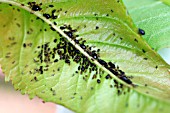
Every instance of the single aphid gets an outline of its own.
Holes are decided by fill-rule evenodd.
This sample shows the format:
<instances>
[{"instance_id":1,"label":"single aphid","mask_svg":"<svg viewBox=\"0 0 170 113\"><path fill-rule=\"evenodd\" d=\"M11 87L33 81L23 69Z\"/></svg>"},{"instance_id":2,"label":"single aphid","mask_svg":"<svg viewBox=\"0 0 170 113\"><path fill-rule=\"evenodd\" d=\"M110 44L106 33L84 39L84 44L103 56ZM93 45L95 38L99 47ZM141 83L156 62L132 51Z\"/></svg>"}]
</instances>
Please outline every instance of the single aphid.
<instances>
[{"instance_id":1,"label":"single aphid","mask_svg":"<svg viewBox=\"0 0 170 113\"><path fill-rule=\"evenodd\" d=\"M55 7L53 5L49 5L49 7Z\"/></svg>"},{"instance_id":2,"label":"single aphid","mask_svg":"<svg viewBox=\"0 0 170 113\"><path fill-rule=\"evenodd\" d=\"M65 35L66 33L68 37L69 36L71 39L73 37L73 33L70 31L64 31Z\"/></svg>"},{"instance_id":3,"label":"single aphid","mask_svg":"<svg viewBox=\"0 0 170 113\"><path fill-rule=\"evenodd\" d=\"M102 65L106 67L108 67L107 63L103 60L102 59L98 59L98 62Z\"/></svg>"},{"instance_id":4,"label":"single aphid","mask_svg":"<svg viewBox=\"0 0 170 113\"><path fill-rule=\"evenodd\" d=\"M145 35L145 31L144 30L139 28L138 31L139 34L141 35Z\"/></svg>"},{"instance_id":5,"label":"single aphid","mask_svg":"<svg viewBox=\"0 0 170 113\"><path fill-rule=\"evenodd\" d=\"M115 68L115 66L112 62L108 62L108 64L110 67L111 68Z\"/></svg>"},{"instance_id":6,"label":"single aphid","mask_svg":"<svg viewBox=\"0 0 170 113\"><path fill-rule=\"evenodd\" d=\"M86 46L83 44L82 44L79 46L83 49L86 49Z\"/></svg>"},{"instance_id":7,"label":"single aphid","mask_svg":"<svg viewBox=\"0 0 170 113\"><path fill-rule=\"evenodd\" d=\"M132 81L125 76L120 76L120 79L127 83L128 84L132 84Z\"/></svg>"},{"instance_id":8,"label":"single aphid","mask_svg":"<svg viewBox=\"0 0 170 113\"><path fill-rule=\"evenodd\" d=\"M41 8L37 5L33 5L32 8L33 11L39 11L43 8Z\"/></svg>"},{"instance_id":9,"label":"single aphid","mask_svg":"<svg viewBox=\"0 0 170 113\"><path fill-rule=\"evenodd\" d=\"M47 19L51 18L51 16L50 15L45 13L45 14L42 15Z\"/></svg>"},{"instance_id":10,"label":"single aphid","mask_svg":"<svg viewBox=\"0 0 170 113\"><path fill-rule=\"evenodd\" d=\"M54 39L54 43L58 42L57 41L57 39Z\"/></svg>"},{"instance_id":11,"label":"single aphid","mask_svg":"<svg viewBox=\"0 0 170 113\"><path fill-rule=\"evenodd\" d=\"M107 79L111 78L109 74L105 77Z\"/></svg>"},{"instance_id":12,"label":"single aphid","mask_svg":"<svg viewBox=\"0 0 170 113\"><path fill-rule=\"evenodd\" d=\"M101 83L101 82L98 78L97 81L98 84Z\"/></svg>"}]
</instances>

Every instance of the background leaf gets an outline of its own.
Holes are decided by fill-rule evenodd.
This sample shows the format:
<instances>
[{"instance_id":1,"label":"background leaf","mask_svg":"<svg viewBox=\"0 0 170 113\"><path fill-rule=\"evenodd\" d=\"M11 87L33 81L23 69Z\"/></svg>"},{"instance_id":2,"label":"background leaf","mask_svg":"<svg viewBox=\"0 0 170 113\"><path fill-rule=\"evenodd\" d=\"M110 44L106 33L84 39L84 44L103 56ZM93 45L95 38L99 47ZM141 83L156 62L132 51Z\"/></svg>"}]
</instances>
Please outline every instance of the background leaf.
<instances>
[{"instance_id":1,"label":"background leaf","mask_svg":"<svg viewBox=\"0 0 170 113\"><path fill-rule=\"evenodd\" d=\"M165 4L170 5L170 1L168 0L160 0L163 1Z\"/></svg>"},{"instance_id":2,"label":"background leaf","mask_svg":"<svg viewBox=\"0 0 170 113\"><path fill-rule=\"evenodd\" d=\"M169 47L170 47L170 37L169 39L170 33L170 7L167 5L158 0L124 0L124 2L127 8L130 15L131 15L134 22L137 26L137 27L141 28L145 30L146 34L146 35L142 37L147 41L148 44L157 51L162 48Z\"/></svg>"},{"instance_id":3,"label":"background leaf","mask_svg":"<svg viewBox=\"0 0 170 113\"><path fill-rule=\"evenodd\" d=\"M169 111L170 78L168 69L169 67L160 57L157 53L155 53L141 37L138 33L138 29L133 24L130 17L127 15L126 10L121 1L112 0L108 0L103 3L102 0L84 2L83 0L75 1L74 0L54 3L48 3L41 5L42 10L37 12L30 13L30 9L26 8L27 5L24 1L22 5L15 2L0 0L1 1L10 3L12 4L0 4L0 14L2 18L0 20L1 25L0 30L0 44L2 45L0 48L0 62L6 77L6 81L12 80L13 86L24 94L29 94L31 99L36 95L44 100L61 104L77 112L98 113L106 113L117 112L124 113L128 112L133 113L139 112L157 113L161 112L166 113ZM80 43L84 43L79 40L86 40L85 44L86 48L96 51L100 48L98 59L103 59L106 63L111 62L118 66L116 72L124 71L128 78L132 80L133 84L138 85L138 87L132 87L132 84L128 84L121 79L110 72L106 66L101 66L99 62L89 57L79 44L71 44L76 40L65 40L70 39L61 29L66 26L68 27L70 24L73 34ZM46 19L41 15L46 14L50 14L55 10L56 10L53 16L57 16L57 19ZM79 56L81 61L77 62L74 61L75 56ZM82 69L82 66L87 66L85 65L90 64L86 70ZM64 43L64 47L59 49L59 47ZM71 37L66 29L65 33ZM64 50L66 48L65 54L61 54ZM68 59L62 58L67 55ZM53 51L57 47L56 53ZM57 51L61 49L61 53ZM56 59L60 60L57 63ZM74 55L73 57L70 53Z\"/></svg>"}]
</instances>

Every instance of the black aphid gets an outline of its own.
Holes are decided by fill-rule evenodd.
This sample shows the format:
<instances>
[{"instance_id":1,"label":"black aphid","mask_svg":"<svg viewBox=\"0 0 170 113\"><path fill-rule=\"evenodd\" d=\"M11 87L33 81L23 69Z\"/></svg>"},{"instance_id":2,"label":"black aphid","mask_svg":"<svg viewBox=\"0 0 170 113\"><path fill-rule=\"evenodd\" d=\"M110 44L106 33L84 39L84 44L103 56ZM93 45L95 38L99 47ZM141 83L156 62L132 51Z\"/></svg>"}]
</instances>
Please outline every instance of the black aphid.
<instances>
[{"instance_id":1,"label":"black aphid","mask_svg":"<svg viewBox=\"0 0 170 113\"><path fill-rule=\"evenodd\" d=\"M142 51L143 53L147 53L146 52L143 48Z\"/></svg>"},{"instance_id":2,"label":"black aphid","mask_svg":"<svg viewBox=\"0 0 170 113\"><path fill-rule=\"evenodd\" d=\"M79 46L83 49L86 49L86 46L83 44L82 44Z\"/></svg>"},{"instance_id":3,"label":"black aphid","mask_svg":"<svg viewBox=\"0 0 170 113\"><path fill-rule=\"evenodd\" d=\"M139 41L135 38L134 41L137 42Z\"/></svg>"},{"instance_id":4,"label":"black aphid","mask_svg":"<svg viewBox=\"0 0 170 113\"><path fill-rule=\"evenodd\" d=\"M56 16L52 15L52 19L57 19L58 16Z\"/></svg>"},{"instance_id":5,"label":"black aphid","mask_svg":"<svg viewBox=\"0 0 170 113\"><path fill-rule=\"evenodd\" d=\"M25 42L23 45L24 49L26 46Z\"/></svg>"},{"instance_id":6,"label":"black aphid","mask_svg":"<svg viewBox=\"0 0 170 113\"><path fill-rule=\"evenodd\" d=\"M109 68L107 69L115 75L118 75L119 73L111 68Z\"/></svg>"},{"instance_id":7,"label":"black aphid","mask_svg":"<svg viewBox=\"0 0 170 113\"><path fill-rule=\"evenodd\" d=\"M75 52L77 54L81 53L80 52L80 51L76 49Z\"/></svg>"},{"instance_id":8,"label":"black aphid","mask_svg":"<svg viewBox=\"0 0 170 113\"><path fill-rule=\"evenodd\" d=\"M149 58L144 58L144 60L147 60Z\"/></svg>"},{"instance_id":9,"label":"black aphid","mask_svg":"<svg viewBox=\"0 0 170 113\"><path fill-rule=\"evenodd\" d=\"M58 25L56 24L58 23L54 22L53 21L54 25Z\"/></svg>"},{"instance_id":10,"label":"black aphid","mask_svg":"<svg viewBox=\"0 0 170 113\"><path fill-rule=\"evenodd\" d=\"M104 78L109 79L112 77L109 75L110 74L106 75L106 77Z\"/></svg>"},{"instance_id":11,"label":"black aphid","mask_svg":"<svg viewBox=\"0 0 170 113\"><path fill-rule=\"evenodd\" d=\"M34 76L34 80L37 81L38 81L36 76L35 78Z\"/></svg>"},{"instance_id":12,"label":"black aphid","mask_svg":"<svg viewBox=\"0 0 170 113\"><path fill-rule=\"evenodd\" d=\"M58 42L57 41L57 39L54 39L54 43Z\"/></svg>"},{"instance_id":13,"label":"black aphid","mask_svg":"<svg viewBox=\"0 0 170 113\"><path fill-rule=\"evenodd\" d=\"M98 84L101 83L101 82L98 78L97 81Z\"/></svg>"},{"instance_id":14,"label":"black aphid","mask_svg":"<svg viewBox=\"0 0 170 113\"><path fill-rule=\"evenodd\" d=\"M96 30L99 29L98 25L97 27L96 25Z\"/></svg>"},{"instance_id":15,"label":"black aphid","mask_svg":"<svg viewBox=\"0 0 170 113\"><path fill-rule=\"evenodd\" d=\"M119 70L120 74L123 75L126 73L121 70Z\"/></svg>"},{"instance_id":16,"label":"black aphid","mask_svg":"<svg viewBox=\"0 0 170 113\"><path fill-rule=\"evenodd\" d=\"M42 73L43 75L43 66L40 66L39 70L41 75Z\"/></svg>"},{"instance_id":17,"label":"black aphid","mask_svg":"<svg viewBox=\"0 0 170 113\"><path fill-rule=\"evenodd\" d=\"M98 55L94 52L92 52L92 56L94 59L98 59Z\"/></svg>"},{"instance_id":18,"label":"black aphid","mask_svg":"<svg viewBox=\"0 0 170 113\"><path fill-rule=\"evenodd\" d=\"M145 35L145 31L144 30L139 28L138 31L139 34L141 35Z\"/></svg>"},{"instance_id":19,"label":"black aphid","mask_svg":"<svg viewBox=\"0 0 170 113\"><path fill-rule=\"evenodd\" d=\"M79 65L78 69L79 71L81 67Z\"/></svg>"},{"instance_id":20,"label":"black aphid","mask_svg":"<svg viewBox=\"0 0 170 113\"><path fill-rule=\"evenodd\" d=\"M159 66L154 67L157 69L158 67Z\"/></svg>"},{"instance_id":21,"label":"black aphid","mask_svg":"<svg viewBox=\"0 0 170 113\"><path fill-rule=\"evenodd\" d=\"M119 78L125 82L129 84L132 84L132 81L125 76L120 76Z\"/></svg>"},{"instance_id":22,"label":"black aphid","mask_svg":"<svg viewBox=\"0 0 170 113\"><path fill-rule=\"evenodd\" d=\"M36 2L28 2L28 6L29 4L31 8L33 11L39 11L43 9L39 6L43 4L42 3L40 4L36 4Z\"/></svg>"},{"instance_id":23,"label":"black aphid","mask_svg":"<svg viewBox=\"0 0 170 113\"><path fill-rule=\"evenodd\" d=\"M117 84L119 83L115 80L113 80L115 84Z\"/></svg>"},{"instance_id":24,"label":"black aphid","mask_svg":"<svg viewBox=\"0 0 170 113\"><path fill-rule=\"evenodd\" d=\"M48 14L44 13L43 16L47 19L48 19L52 17Z\"/></svg>"},{"instance_id":25,"label":"black aphid","mask_svg":"<svg viewBox=\"0 0 170 113\"><path fill-rule=\"evenodd\" d=\"M34 11L39 11L43 8L41 8L37 5L33 5L31 9Z\"/></svg>"},{"instance_id":26,"label":"black aphid","mask_svg":"<svg viewBox=\"0 0 170 113\"><path fill-rule=\"evenodd\" d=\"M58 16L55 15L56 9L54 9L53 11L52 9L52 14L51 15L52 19L56 19Z\"/></svg>"},{"instance_id":27,"label":"black aphid","mask_svg":"<svg viewBox=\"0 0 170 113\"><path fill-rule=\"evenodd\" d=\"M99 15L95 13L94 16L95 16Z\"/></svg>"},{"instance_id":28,"label":"black aphid","mask_svg":"<svg viewBox=\"0 0 170 113\"><path fill-rule=\"evenodd\" d=\"M71 39L73 37L73 33L70 31L64 31L65 35L66 33L68 37L69 36Z\"/></svg>"},{"instance_id":29,"label":"black aphid","mask_svg":"<svg viewBox=\"0 0 170 113\"><path fill-rule=\"evenodd\" d=\"M58 59L55 59L54 62L58 62Z\"/></svg>"},{"instance_id":30,"label":"black aphid","mask_svg":"<svg viewBox=\"0 0 170 113\"><path fill-rule=\"evenodd\" d=\"M74 39L75 43L79 44L79 40L75 39L75 41Z\"/></svg>"},{"instance_id":31,"label":"black aphid","mask_svg":"<svg viewBox=\"0 0 170 113\"><path fill-rule=\"evenodd\" d=\"M65 63L70 64L70 60L66 59L65 62Z\"/></svg>"},{"instance_id":32,"label":"black aphid","mask_svg":"<svg viewBox=\"0 0 170 113\"><path fill-rule=\"evenodd\" d=\"M115 68L115 66L112 62L108 62L108 64L110 67L111 68Z\"/></svg>"},{"instance_id":33,"label":"black aphid","mask_svg":"<svg viewBox=\"0 0 170 113\"><path fill-rule=\"evenodd\" d=\"M98 59L98 62L102 65L106 67L108 67L107 63L103 60L102 59Z\"/></svg>"},{"instance_id":34,"label":"black aphid","mask_svg":"<svg viewBox=\"0 0 170 113\"><path fill-rule=\"evenodd\" d=\"M57 9L52 10L52 14L53 14L57 11L56 10Z\"/></svg>"},{"instance_id":35,"label":"black aphid","mask_svg":"<svg viewBox=\"0 0 170 113\"><path fill-rule=\"evenodd\" d=\"M66 29L66 26L60 26L61 31L62 30Z\"/></svg>"},{"instance_id":36,"label":"black aphid","mask_svg":"<svg viewBox=\"0 0 170 113\"><path fill-rule=\"evenodd\" d=\"M49 5L49 7L55 7L53 5Z\"/></svg>"},{"instance_id":37,"label":"black aphid","mask_svg":"<svg viewBox=\"0 0 170 113\"><path fill-rule=\"evenodd\" d=\"M56 30L52 27L49 28L53 31L54 31Z\"/></svg>"}]
</instances>

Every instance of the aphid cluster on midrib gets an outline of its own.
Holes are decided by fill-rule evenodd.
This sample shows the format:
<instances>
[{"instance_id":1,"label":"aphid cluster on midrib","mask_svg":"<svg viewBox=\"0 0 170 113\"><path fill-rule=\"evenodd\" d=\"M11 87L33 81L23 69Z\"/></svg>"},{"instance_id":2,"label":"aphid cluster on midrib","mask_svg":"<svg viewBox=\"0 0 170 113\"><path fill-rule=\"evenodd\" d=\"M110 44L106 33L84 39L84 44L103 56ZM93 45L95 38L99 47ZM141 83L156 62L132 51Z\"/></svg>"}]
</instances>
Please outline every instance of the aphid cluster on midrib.
<instances>
[{"instance_id":1,"label":"aphid cluster on midrib","mask_svg":"<svg viewBox=\"0 0 170 113\"><path fill-rule=\"evenodd\" d=\"M75 32L76 32L76 30L72 30L72 28L71 28L69 24L69 26L65 25L66 26L62 26L59 28L65 30L67 28L68 31L63 31L71 38L76 42L76 44L80 45L80 47L86 51L91 57L93 57L92 61L93 59L94 61L94 59L98 61L98 62L110 71L115 75L119 77L120 79L129 84L132 84L132 82L128 77L127 78L125 74L121 69L120 71L118 65L117 67L111 62L105 62L104 60L100 59L100 55L99 54L100 50L99 48L96 52L96 50L92 50L92 47L87 46L83 43L87 42L84 40L83 39L80 44L80 41L75 38L77 37L72 34ZM92 64L92 70L95 70L97 73L97 66L94 64L90 62L90 63L84 66L77 68L80 69L83 71L86 69L85 67L89 68L88 67L89 65L91 66ZM100 81L98 78L97 83L100 83ZM88 60L85 56L84 60L85 58L85 61ZM84 61L83 64L85 63Z\"/></svg>"},{"instance_id":2,"label":"aphid cluster on midrib","mask_svg":"<svg viewBox=\"0 0 170 113\"><path fill-rule=\"evenodd\" d=\"M34 62L40 64L44 64L40 66L38 67L40 68L35 69L38 73L42 74L45 72L43 71L48 71L49 65L53 63L58 63L59 61L63 61L67 64L70 65L72 61L73 62L77 63L79 66L78 65L77 70L73 75L73 76L77 74L83 74L87 72L90 73L94 71L95 73L92 78L92 79L96 79L96 81L99 85L102 82L101 79L103 75L105 78L106 79L112 79L112 77L108 74L109 75L104 75L104 71L102 69L98 69L98 67L85 56L69 42L63 37L60 34L60 39L57 38L53 40L53 43L57 44L56 45L55 47L51 47L50 44L51 42L47 42L44 44L37 47L39 52L37 58L34 58ZM92 57L91 61L96 60L107 69L116 76L128 84L132 84L132 80L131 82L130 78L126 77L125 73L121 70L120 70L118 66L116 66L111 62L107 62L101 59L99 54L100 50L101 49L96 49L85 44L87 42L86 41L82 39L80 39L76 38L80 36L76 35L75 36L76 29L71 29L73 28L69 25L68 25L64 24L66 25L60 26L60 29L77 44L86 52ZM56 13L57 13L63 10L62 9L61 7L59 10L53 9L51 11L51 13L43 13L43 16L47 19L56 19L57 17ZM28 4L34 12L35 11L41 11L42 9L40 8L41 4L37 4L34 2L30 2L32 3L28 3ZM89 77L89 74L87 74L87 75L82 78L86 81ZM51 8L55 7L53 5L49 5L49 8ZM55 31L51 25L50 24L51 30ZM96 26L96 30L97 29L100 27ZM53 23L56 25L57 25L57 23ZM115 84L118 84L116 81ZM113 12L113 10L110 11Z\"/></svg>"},{"instance_id":3,"label":"aphid cluster on midrib","mask_svg":"<svg viewBox=\"0 0 170 113\"><path fill-rule=\"evenodd\" d=\"M63 37L59 34L59 37L61 38L55 38L54 37L53 42L47 42L37 47L36 53L38 53L36 58L33 59L36 64L40 64L41 65L37 68L33 70L35 71L30 73L38 73L42 74L49 69L49 65L57 63L61 61L64 61L68 66L71 65L72 62L74 62L78 64L77 70L73 74L72 76L79 75L84 75L83 78L83 80L87 81L88 80L90 75L89 73L94 73L92 76L92 80L96 80L96 81L99 85L102 81L101 78L104 77L106 78L104 79L112 79L112 77L108 74L106 74L103 70L98 67L85 56L69 42ZM79 38L79 35L75 35L76 29L71 29L73 28L69 25L68 25L64 24L66 25L60 26L60 29L65 33L77 44L86 52L92 57L92 61L96 60L102 65L115 75L125 82L129 84L132 84L131 80L127 77L123 71L119 69L120 68L111 62L107 62L101 59L99 53L100 53L100 49L97 49L92 46L90 46L86 45L86 41L81 38ZM50 44L55 45L54 47L50 46ZM56 73L52 74L54 76L55 74ZM109 87L113 87L112 85Z\"/></svg>"}]
</instances>

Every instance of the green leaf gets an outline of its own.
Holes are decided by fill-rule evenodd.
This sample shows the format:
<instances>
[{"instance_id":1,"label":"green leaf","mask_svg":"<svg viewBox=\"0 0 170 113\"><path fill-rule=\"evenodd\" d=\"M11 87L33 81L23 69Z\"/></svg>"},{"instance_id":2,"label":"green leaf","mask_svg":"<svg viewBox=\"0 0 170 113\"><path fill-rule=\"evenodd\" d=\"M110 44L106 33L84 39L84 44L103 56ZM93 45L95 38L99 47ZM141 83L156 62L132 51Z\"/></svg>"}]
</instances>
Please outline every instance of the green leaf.
<instances>
[{"instance_id":1,"label":"green leaf","mask_svg":"<svg viewBox=\"0 0 170 113\"><path fill-rule=\"evenodd\" d=\"M168 0L160 0L163 1L165 4L170 5L170 1Z\"/></svg>"},{"instance_id":2,"label":"green leaf","mask_svg":"<svg viewBox=\"0 0 170 113\"><path fill-rule=\"evenodd\" d=\"M130 15L131 15L134 22L137 26L138 27L144 29L146 33L143 37L151 47L155 49L157 51L162 48L169 48L170 46L170 37L169 39L170 33L170 12L170 7L160 1L156 0L124 0L124 2L127 8Z\"/></svg>"},{"instance_id":3,"label":"green leaf","mask_svg":"<svg viewBox=\"0 0 170 113\"><path fill-rule=\"evenodd\" d=\"M141 113L145 112L150 113L167 113L170 109L169 107L170 103L170 71L169 73L170 66L164 62L160 56L148 46L138 33L138 29L133 24L130 17L126 13L126 9L121 1L113 0L108 0L104 2L101 0L90 1L78 0L61 1L38 4L27 4L27 2L21 2L19 3L11 1L1 0L2 4L0 4L0 24L0 63L6 76L6 81L12 80L15 89L20 90L24 94L29 94L30 98L37 96L41 98L46 102L52 102L63 105L77 112L96 113L137 113L135 112ZM38 9L43 8L39 11L31 11L31 10L38 7ZM48 18L47 20L48 14L56 19ZM110 65L115 63L116 67ZM102 59L107 64L102 63Z\"/></svg>"}]
</instances>

